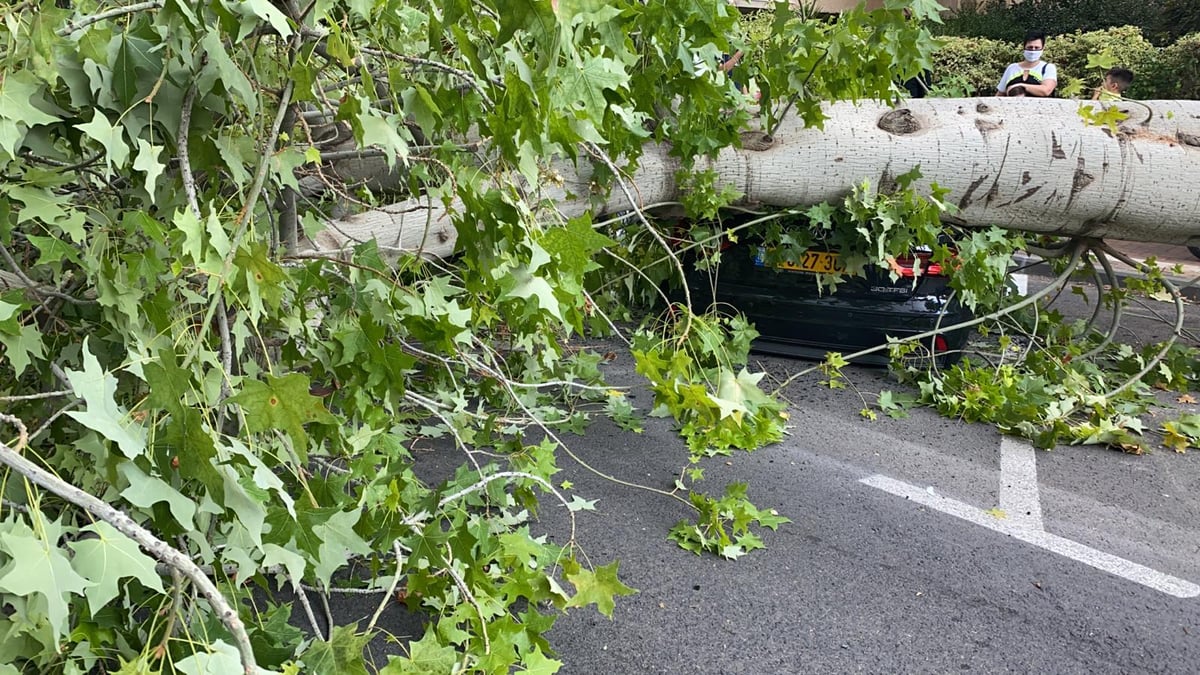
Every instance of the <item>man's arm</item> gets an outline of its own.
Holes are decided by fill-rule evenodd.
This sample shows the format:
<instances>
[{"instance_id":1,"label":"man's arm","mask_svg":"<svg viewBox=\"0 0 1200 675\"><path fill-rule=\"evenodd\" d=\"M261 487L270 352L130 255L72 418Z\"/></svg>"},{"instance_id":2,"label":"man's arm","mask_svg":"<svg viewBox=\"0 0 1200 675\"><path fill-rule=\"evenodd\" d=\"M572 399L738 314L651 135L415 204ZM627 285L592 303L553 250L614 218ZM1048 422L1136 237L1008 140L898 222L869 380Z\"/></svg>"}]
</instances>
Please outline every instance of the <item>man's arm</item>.
<instances>
[{"instance_id":1,"label":"man's arm","mask_svg":"<svg viewBox=\"0 0 1200 675\"><path fill-rule=\"evenodd\" d=\"M1024 84L1027 95L1045 97L1050 96L1056 87L1057 81L1053 79L1048 79L1039 84Z\"/></svg>"}]
</instances>

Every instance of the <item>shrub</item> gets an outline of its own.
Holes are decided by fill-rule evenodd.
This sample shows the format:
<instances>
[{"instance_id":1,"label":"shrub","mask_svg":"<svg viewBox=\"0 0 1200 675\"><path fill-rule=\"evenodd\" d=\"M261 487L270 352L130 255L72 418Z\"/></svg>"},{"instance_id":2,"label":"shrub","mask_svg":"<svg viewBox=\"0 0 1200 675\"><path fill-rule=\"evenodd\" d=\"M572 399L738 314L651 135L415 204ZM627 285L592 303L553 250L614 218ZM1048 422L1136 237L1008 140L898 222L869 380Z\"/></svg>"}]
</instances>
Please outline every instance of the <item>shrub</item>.
<instances>
[{"instance_id":1,"label":"shrub","mask_svg":"<svg viewBox=\"0 0 1200 675\"><path fill-rule=\"evenodd\" d=\"M1144 0L1031 0L1010 4L1001 0L969 0L945 19L944 32L953 35L990 38L1014 43L1023 39L1026 32L1031 29L1042 30L1052 36L1080 31L1089 32L1124 25L1136 26L1148 32L1158 31L1163 23L1163 3ZM1179 6L1195 5L1198 0L1174 0Z\"/></svg>"},{"instance_id":2,"label":"shrub","mask_svg":"<svg viewBox=\"0 0 1200 675\"><path fill-rule=\"evenodd\" d=\"M1185 35L1200 32L1200 0L1164 0L1160 16L1160 23L1157 28L1158 32L1168 44L1177 40Z\"/></svg>"},{"instance_id":3,"label":"shrub","mask_svg":"<svg viewBox=\"0 0 1200 675\"><path fill-rule=\"evenodd\" d=\"M1047 41L1046 59L1056 65L1059 73L1059 88L1068 87L1076 81L1081 81L1084 88L1080 96L1087 98L1091 97L1090 89L1099 86L1102 81L1104 69L1088 69L1088 57L1106 54L1110 57L1110 67L1121 67L1131 69L1135 75L1134 84L1126 94L1132 98L1155 98L1150 73L1154 71L1158 49L1144 37L1141 30L1134 26L1123 26L1099 31L1058 35Z\"/></svg>"},{"instance_id":4,"label":"shrub","mask_svg":"<svg viewBox=\"0 0 1200 675\"><path fill-rule=\"evenodd\" d=\"M1156 48L1135 25L1097 31L1067 34L1049 38L1045 58L1057 66L1059 74L1059 92L1077 82L1083 86L1077 96L1090 98L1090 89L1101 84L1104 69L1088 67L1089 57L1107 55L1110 66L1127 68L1135 72L1135 80L1127 95L1137 99L1200 99L1200 32L1184 37L1168 48ZM965 81L967 95L991 95L1006 66L1020 58L1019 44L983 38L943 37L944 46L938 53L932 81L935 90L941 87L958 92Z\"/></svg>"},{"instance_id":5,"label":"shrub","mask_svg":"<svg viewBox=\"0 0 1200 675\"><path fill-rule=\"evenodd\" d=\"M1200 99L1200 31L1181 38L1173 44L1160 50L1155 60L1147 70L1146 85L1153 92L1143 96L1146 98L1181 99Z\"/></svg>"},{"instance_id":6,"label":"shrub","mask_svg":"<svg viewBox=\"0 0 1200 675\"><path fill-rule=\"evenodd\" d=\"M996 90L996 85L1007 66L1019 57L1012 44L984 38L943 37L944 44L935 57L935 67L933 71L933 85L935 89L946 82L952 77L956 80L965 80L970 95L993 95Z\"/></svg>"}]
</instances>

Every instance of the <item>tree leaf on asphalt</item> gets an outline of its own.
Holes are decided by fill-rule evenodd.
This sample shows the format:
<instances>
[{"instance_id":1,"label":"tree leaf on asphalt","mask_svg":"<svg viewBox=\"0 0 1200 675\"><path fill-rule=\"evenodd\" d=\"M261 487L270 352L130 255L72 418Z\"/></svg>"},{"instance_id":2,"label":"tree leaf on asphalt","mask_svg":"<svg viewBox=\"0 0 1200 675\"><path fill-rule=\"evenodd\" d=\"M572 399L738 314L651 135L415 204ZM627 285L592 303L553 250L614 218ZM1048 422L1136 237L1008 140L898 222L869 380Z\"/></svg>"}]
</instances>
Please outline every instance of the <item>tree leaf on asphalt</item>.
<instances>
[{"instance_id":1,"label":"tree leaf on asphalt","mask_svg":"<svg viewBox=\"0 0 1200 675\"><path fill-rule=\"evenodd\" d=\"M363 657L363 650L372 637L368 634L358 634L356 625L334 626L329 641L315 640L306 652L303 659L307 668L305 672L315 675L369 675Z\"/></svg>"},{"instance_id":2,"label":"tree leaf on asphalt","mask_svg":"<svg viewBox=\"0 0 1200 675\"><path fill-rule=\"evenodd\" d=\"M597 567L594 572L583 568L573 559L567 559L563 565L564 576L575 586L576 592L566 604L566 607L582 607L594 603L599 612L611 619L615 605L614 597L635 594L636 590L627 586L618 580L617 575L619 563L615 561L608 565Z\"/></svg>"}]
</instances>

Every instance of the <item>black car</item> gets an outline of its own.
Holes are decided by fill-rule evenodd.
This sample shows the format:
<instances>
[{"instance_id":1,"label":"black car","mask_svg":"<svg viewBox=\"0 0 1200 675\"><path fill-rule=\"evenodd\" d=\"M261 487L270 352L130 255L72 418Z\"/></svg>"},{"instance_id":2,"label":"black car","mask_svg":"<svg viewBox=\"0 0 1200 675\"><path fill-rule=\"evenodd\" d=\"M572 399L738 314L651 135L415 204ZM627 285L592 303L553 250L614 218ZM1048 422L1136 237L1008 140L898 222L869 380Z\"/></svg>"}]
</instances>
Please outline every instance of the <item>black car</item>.
<instances>
[{"instance_id":1,"label":"black car","mask_svg":"<svg viewBox=\"0 0 1200 675\"><path fill-rule=\"evenodd\" d=\"M812 248L789 260L769 262L768 248L751 242L727 245L715 271L699 271L692 265L687 278L694 303L701 309L707 304L736 308L753 323L761 336L752 347L757 352L822 359L828 351L847 354L888 343L888 337L905 338L972 319L971 310L955 300L948 282L950 270L931 260L930 251L918 249L910 256L894 260L890 270L868 265L858 274L844 276L832 291L820 276L843 271L839 252ZM969 337L970 329L957 329L923 340L921 353L935 355L940 366L956 362ZM887 364L890 358L886 349L854 360L858 363Z\"/></svg>"}]
</instances>

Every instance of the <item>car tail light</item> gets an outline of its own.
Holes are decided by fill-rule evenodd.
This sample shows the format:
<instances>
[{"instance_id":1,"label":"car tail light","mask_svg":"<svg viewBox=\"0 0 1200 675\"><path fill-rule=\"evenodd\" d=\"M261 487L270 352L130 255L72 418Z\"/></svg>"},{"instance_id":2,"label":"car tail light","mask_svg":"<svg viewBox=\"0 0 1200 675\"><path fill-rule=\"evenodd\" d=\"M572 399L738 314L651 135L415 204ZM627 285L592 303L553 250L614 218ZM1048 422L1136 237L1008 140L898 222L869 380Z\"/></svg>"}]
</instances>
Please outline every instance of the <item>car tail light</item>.
<instances>
[{"instance_id":1,"label":"car tail light","mask_svg":"<svg viewBox=\"0 0 1200 675\"><path fill-rule=\"evenodd\" d=\"M891 269L903 277L912 277L917 276L916 266L919 261L921 276L948 276L948 272L941 264L930 262L928 254L918 254L914 256L900 256L891 261Z\"/></svg>"},{"instance_id":2,"label":"car tail light","mask_svg":"<svg viewBox=\"0 0 1200 675\"><path fill-rule=\"evenodd\" d=\"M947 341L943 335L936 335L934 338L933 347L935 352L943 352L947 351L949 347Z\"/></svg>"}]
</instances>

